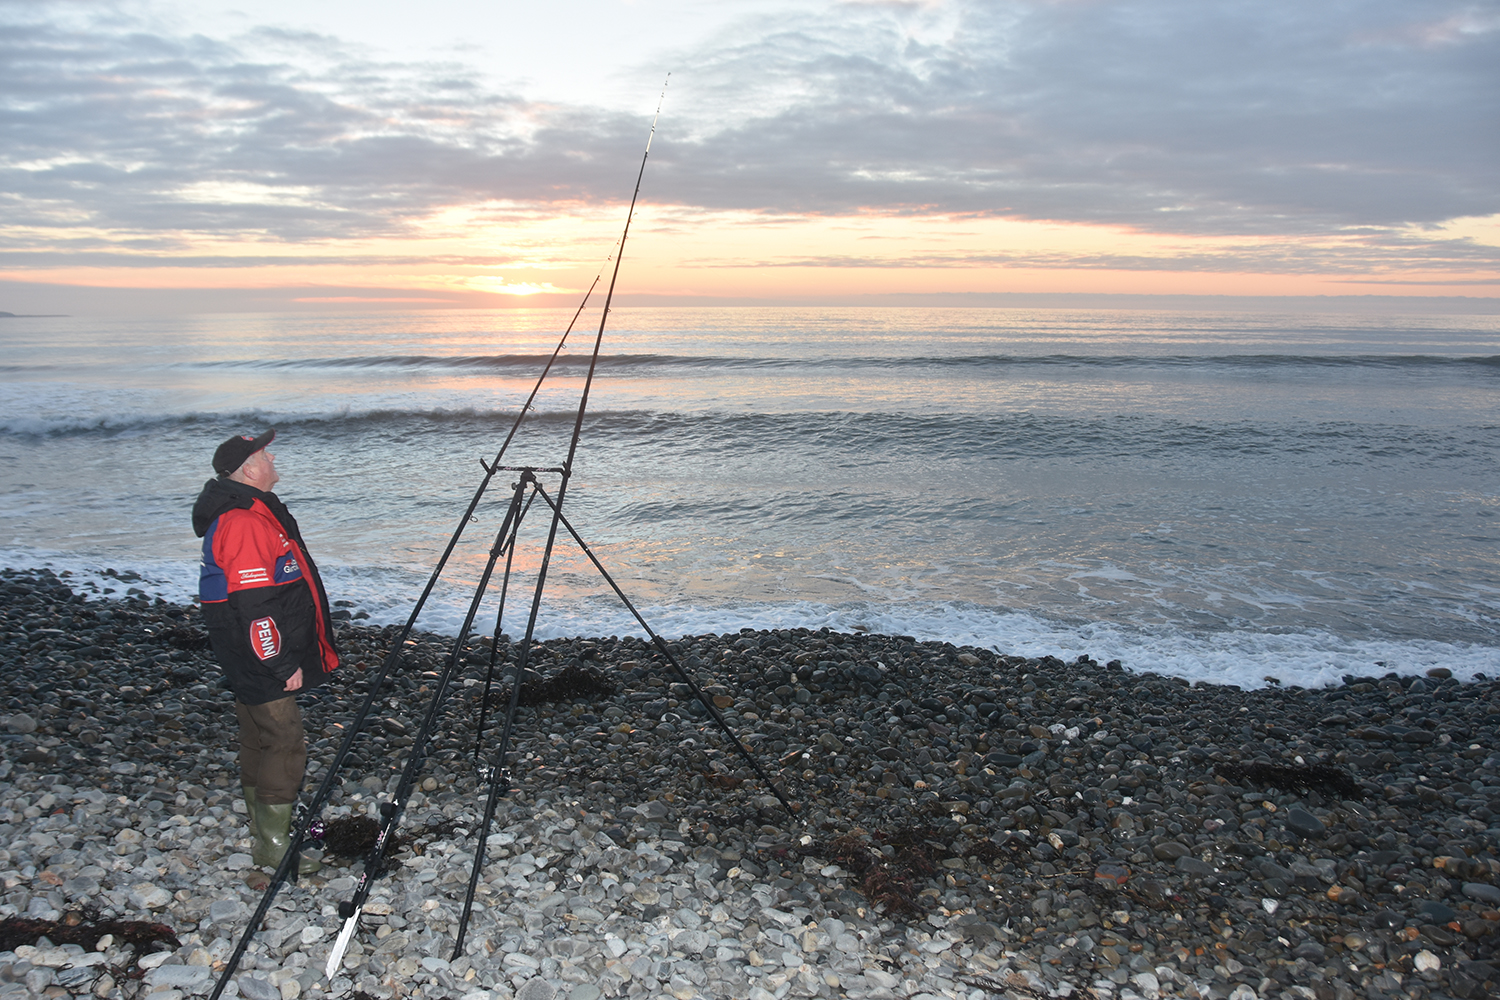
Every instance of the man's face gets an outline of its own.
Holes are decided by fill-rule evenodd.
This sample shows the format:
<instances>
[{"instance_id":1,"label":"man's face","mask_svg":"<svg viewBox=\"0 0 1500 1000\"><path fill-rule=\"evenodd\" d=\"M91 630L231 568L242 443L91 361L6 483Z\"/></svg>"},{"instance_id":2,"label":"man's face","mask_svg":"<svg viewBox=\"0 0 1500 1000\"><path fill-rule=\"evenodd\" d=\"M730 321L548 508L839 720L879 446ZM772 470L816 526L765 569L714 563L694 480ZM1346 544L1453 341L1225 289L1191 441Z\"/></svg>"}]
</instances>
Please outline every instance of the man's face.
<instances>
[{"instance_id":1,"label":"man's face","mask_svg":"<svg viewBox=\"0 0 1500 1000\"><path fill-rule=\"evenodd\" d=\"M280 481L274 462L274 454L266 448L252 454L241 466L241 474L249 484L263 491L269 491Z\"/></svg>"}]
</instances>

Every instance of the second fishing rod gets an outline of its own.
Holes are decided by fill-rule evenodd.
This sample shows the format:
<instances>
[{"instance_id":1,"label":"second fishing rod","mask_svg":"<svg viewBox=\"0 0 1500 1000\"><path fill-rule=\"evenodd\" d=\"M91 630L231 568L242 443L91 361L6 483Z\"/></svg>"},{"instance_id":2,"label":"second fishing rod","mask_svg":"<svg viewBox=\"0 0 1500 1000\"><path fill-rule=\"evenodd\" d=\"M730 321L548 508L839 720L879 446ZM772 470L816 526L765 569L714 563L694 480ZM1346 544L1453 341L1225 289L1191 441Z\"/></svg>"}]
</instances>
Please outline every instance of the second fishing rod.
<instances>
[{"instance_id":1,"label":"second fishing rod","mask_svg":"<svg viewBox=\"0 0 1500 1000\"><path fill-rule=\"evenodd\" d=\"M340 905L340 915L346 919L325 966L330 977L336 972L355 931L375 873L383 869L382 851L399 822L412 788L417 760L425 753L425 745L459 656L458 651L473 622L498 556L513 549L506 545L507 537L514 543L513 521L521 515L524 491L535 482L535 469L525 469L516 486L510 509L489 555L483 577L476 588L455 651L437 686L419 742L408 758L407 767L393 800L382 805L383 823L353 898ZM610 308L661 107L660 100L650 129L626 219L615 257L610 283L590 357L588 372L578 403L567 456L560 467L544 470L560 474L558 497L545 549L538 570L530 616L516 668L514 702L527 664L559 524L561 504L566 495L574 465ZM504 765L503 737L485 820L492 817L495 797L493 788ZM466 904L457 945L461 948L469 914ZM484 836L482 832L476 854L483 858ZM486 475L493 475L499 468L486 466ZM492 640L492 663L499 630ZM508 588L510 563L508 557L506 583Z\"/></svg>"},{"instance_id":2,"label":"second fishing rod","mask_svg":"<svg viewBox=\"0 0 1500 1000\"><path fill-rule=\"evenodd\" d=\"M219 1000L285 882L294 878L303 843L331 795L343 766L356 740L365 730L371 710L383 693L386 681L402 660L405 643L443 574L467 527L476 519L475 514L495 475L508 468L500 464L565 345L602 275L595 278L515 418L505 439L490 462L479 461L485 472L404 624L394 639L375 676L367 680L367 691L326 773L291 834L290 846L271 878L262 898L219 976L209 1000Z\"/></svg>"}]
</instances>

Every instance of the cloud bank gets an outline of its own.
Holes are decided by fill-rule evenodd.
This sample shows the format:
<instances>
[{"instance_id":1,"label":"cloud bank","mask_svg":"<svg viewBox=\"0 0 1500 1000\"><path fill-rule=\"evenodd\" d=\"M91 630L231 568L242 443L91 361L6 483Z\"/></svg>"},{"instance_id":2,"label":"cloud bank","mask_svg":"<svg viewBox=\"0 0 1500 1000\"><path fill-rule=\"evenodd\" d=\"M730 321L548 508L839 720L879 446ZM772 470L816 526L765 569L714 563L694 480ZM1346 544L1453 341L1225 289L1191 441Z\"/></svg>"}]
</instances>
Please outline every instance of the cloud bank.
<instances>
[{"instance_id":1,"label":"cloud bank","mask_svg":"<svg viewBox=\"0 0 1500 1000\"><path fill-rule=\"evenodd\" d=\"M672 54L673 81L644 196L685 209L831 216L881 214L980 216L1116 225L1159 234L1353 240L1373 261L1467 271L1500 263L1494 248L1460 239L1424 240L1411 235L1456 218L1500 214L1500 15L1492 3L1336 0L1313 4L1260 0L1027 0L1011 3L843 4L821 12L746 20L733 33ZM447 206L498 203L523 211L617 202L628 196L647 123L622 113L497 92L467 65L375 61L326 36L264 29L228 40L166 33L126 18L13 0L0 4L0 261L27 268L62 257L197 253L188 266L213 266L196 236L263 243L269 260L285 245L400 236ZM1226 254L1224 268L1275 255L1264 249Z\"/></svg>"}]
</instances>

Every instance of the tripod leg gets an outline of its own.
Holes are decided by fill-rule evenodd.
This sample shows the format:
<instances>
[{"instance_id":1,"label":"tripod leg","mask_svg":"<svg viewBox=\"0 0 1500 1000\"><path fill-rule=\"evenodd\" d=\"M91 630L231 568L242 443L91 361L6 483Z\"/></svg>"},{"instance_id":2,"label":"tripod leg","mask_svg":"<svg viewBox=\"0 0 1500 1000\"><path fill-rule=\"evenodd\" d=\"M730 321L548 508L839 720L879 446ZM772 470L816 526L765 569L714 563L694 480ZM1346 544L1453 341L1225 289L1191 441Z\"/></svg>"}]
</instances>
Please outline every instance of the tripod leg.
<instances>
[{"instance_id":1,"label":"tripod leg","mask_svg":"<svg viewBox=\"0 0 1500 1000\"><path fill-rule=\"evenodd\" d=\"M534 483L534 478L527 472L516 485L511 507L512 512L518 512L511 523L510 536L499 544L507 555L501 590L484 689L476 731L475 749L474 753L476 764L480 758L483 742L483 734L487 720L490 696L497 658L499 638L512 570L516 539L522 519L530 506L530 501L521 509L521 496L529 480Z\"/></svg>"},{"instance_id":2,"label":"tripod leg","mask_svg":"<svg viewBox=\"0 0 1500 1000\"><path fill-rule=\"evenodd\" d=\"M487 722L493 680L496 668L503 615L512 565L509 556L502 579L501 594L492 641L488 667L476 730L474 757L477 766L482 751L484 730Z\"/></svg>"},{"instance_id":3,"label":"tripod leg","mask_svg":"<svg viewBox=\"0 0 1500 1000\"><path fill-rule=\"evenodd\" d=\"M326 970L330 977L336 972L344 952L350 940L374 880L383 874L385 846L399 825L415 785L415 778L425 757L435 724L460 658L463 645L471 629L499 556L499 547L513 519L513 510L508 512L475 590L465 619L454 641L451 654L436 684L422 725L409 752L398 786L390 801L381 805L382 827L366 859L364 868L352 899L340 905L340 914L345 917L345 923L328 958Z\"/></svg>"},{"instance_id":4,"label":"tripod leg","mask_svg":"<svg viewBox=\"0 0 1500 1000\"><path fill-rule=\"evenodd\" d=\"M519 699L522 679L529 660L552 554L561 517L560 505L567 488L568 474L564 472L558 502L552 501L543 491L540 483L535 483L533 496L540 495L552 509L553 516L538 571L521 653L516 659L509 706L492 775L490 796L485 823L476 846L471 875L453 955L461 954L479 876L482 869L489 826L493 815L493 803L498 799L500 783L508 781L505 761ZM575 447L579 428L575 425L574 442Z\"/></svg>"},{"instance_id":5,"label":"tripod leg","mask_svg":"<svg viewBox=\"0 0 1500 1000\"><path fill-rule=\"evenodd\" d=\"M474 858L453 952L450 961L460 956L466 935L478 882L484 865L487 840L499 799L510 791L510 775L505 763L518 706L522 679L529 662L536 615L534 607L520 654L515 661L510 698L492 771L484 817L475 848ZM535 601L539 605L541 593L539 586Z\"/></svg>"},{"instance_id":6,"label":"tripod leg","mask_svg":"<svg viewBox=\"0 0 1500 1000\"><path fill-rule=\"evenodd\" d=\"M475 853L454 948L450 961L456 960L460 956L467 931L474 899L484 863L484 854L499 799L510 791L509 775L504 765L504 759L507 740L502 738L501 747L493 770L482 823L475 849ZM519 688L519 670L513 686L512 706L514 706ZM509 731L514 708L508 711L505 729Z\"/></svg>"},{"instance_id":7,"label":"tripod leg","mask_svg":"<svg viewBox=\"0 0 1500 1000\"><path fill-rule=\"evenodd\" d=\"M681 680L686 683L697 699L716 722L741 755L773 793L791 818L795 818L797 810L736 735L720 712L697 683L677 661L661 638L652 629L559 508L539 486L536 492L554 509L554 514L651 639Z\"/></svg>"}]
</instances>

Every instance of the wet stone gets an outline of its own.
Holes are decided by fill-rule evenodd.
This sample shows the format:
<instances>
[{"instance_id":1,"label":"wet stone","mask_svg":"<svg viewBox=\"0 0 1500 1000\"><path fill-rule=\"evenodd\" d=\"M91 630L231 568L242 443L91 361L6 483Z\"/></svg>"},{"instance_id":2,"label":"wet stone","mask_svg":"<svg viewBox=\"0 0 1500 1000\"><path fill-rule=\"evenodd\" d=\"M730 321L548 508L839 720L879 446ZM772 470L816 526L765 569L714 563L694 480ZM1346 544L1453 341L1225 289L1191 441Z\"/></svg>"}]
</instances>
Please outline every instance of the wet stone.
<instances>
[{"instance_id":1,"label":"wet stone","mask_svg":"<svg viewBox=\"0 0 1500 1000\"><path fill-rule=\"evenodd\" d=\"M423 996L492 1000L551 989L554 998L972 996L965 982L1019 976L1043 995L1298 998L1303 985L1321 1000L1370 995L1483 996L1492 991L1500 838L1500 754L1489 747L1500 683L1376 673L1321 690L1193 686L1138 666L1020 656L896 636L782 629L671 639L670 647L802 810L792 822L650 645L628 636L538 641L530 661L538 698L516 716L512 792L498 802L464 956L448 961L486 790L470 763L489 645L475 636L419 774L388 875L378 879L339 977L325 982L321 968L341 921L328 910L353 892L363 854L284 889L239 971L238 994L256 1000ZM181 945L144 959L148 982L111 978L100 996L204 994L195 971L223 961L259 898L231 742L235 722L194 609L144 601L78 601L55 576L0 576L0 651L11 669L2 720L27 715L36 730L11 734L0 767L0 901L24 918L60 920L87 901L116 917L163 922ZM370 818L395 786L450 640L416 632L322 818ZM24 961L0 954L0 997L64 989L129 960L129 949L112 943L88 966L56 940ZM313 775L321 772L361 700L370 671L348 670L304 705ZM396 633L346 620L335 625L350 662L381 663ZM75 680L42 654L65 640L89 669ZM577 663L614 685L550 684ZM1419 728L1439 738L1413 743L1401 734ZM35 652L35 629L56 629Z\"/></svg>"},{"instance_id":2,"label":"wet stone","mask_svg":"<svg viewBox=\"0 0 1500 1000\"><path fill-rule=\"evenodd\" d=\"M1286 821L1288 829L1305 838L1323 838L1327 832L1326 827L1320 819L1310 812L1300 806L1293 806L1288 812Z\"/></svg>"},{"instance_id":3,"label":"wet stone","mask_svg":"<svg viewBox=\"0 0 1500 1000\"><path fill-rule=\"evenodd\" d=\"M1422 903L1417 909L1417 913L1431 922L1439 925L1448 923L1454 920L1456 916L1456 911L1450 907L1438 901L1429 900Z\"/></svg>"},{"instance_id":4,"label":"wet stone","mask_svg":"<svg viewBox=\"0 0 1500 1000\"><path fill-rule=\"evenodd\" d=\"M1493 907L1500 907L1500 887L1489 883L1468 882L1463 884L1462 891L1464 896L1487 904Z\"/></svg>"},{"instance_id":5,"label":"wet stone","mask_svg":"<svg viewBox=\"0 0 1500 1000\"><path fill-rule=\"evenodd\" d=\"M1198 877L1211 877L1215 875L1215 867L1195 857L1185 855L1177 858L1174 863L1174 867L1179 871Z\"/></svg>"},{"instance_id":6,"label":"wet stone","mask_svg":"<svg viewBox=\"0 0 1500 1000\"><path fill-rule=\"evenodd\" d=\"M1175 841L1167 841L1153 846L1153 853L1158 860L1172 862L1191 853L1188 848Z\"/></svg>"}]
</instances>

